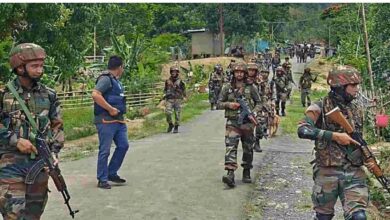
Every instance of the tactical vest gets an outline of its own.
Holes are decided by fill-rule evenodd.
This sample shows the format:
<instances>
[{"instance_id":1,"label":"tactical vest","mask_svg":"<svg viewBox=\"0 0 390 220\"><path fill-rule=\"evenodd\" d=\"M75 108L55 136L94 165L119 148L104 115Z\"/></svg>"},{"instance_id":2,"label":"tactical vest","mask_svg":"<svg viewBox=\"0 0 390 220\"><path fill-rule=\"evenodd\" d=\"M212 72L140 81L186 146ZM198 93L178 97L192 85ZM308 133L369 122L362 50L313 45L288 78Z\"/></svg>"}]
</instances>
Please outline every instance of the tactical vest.
<instances>
[{"instance_id":1,"label":"tactical vest","mask_svg":"<svg viewBox=\"0 0 390 220\"><path fill-rule=\"evenodd\" d=\"M268 100L272 98L272 94L270 86L270 84L266 81L262 82L260 82L258 86L258 90L260 95L261 93L262 100L264 103L268 101Z\"/></svg>"},{"instance_id":2,"label":"tactical vest","mask_svg":"<svg viewBox=\"0 0 390 220\"><path fill-rule=\"evenodd\" d=\"M122 115L126 113L126 98L125 98L123 89L119 81L113 77L110 73L102 73L98 78L96 82L97 83L101 76L107 76L110 78L112 87L107 91L103 94L103 96L107 103L111 105L113 107L119 110L119 115ZM94 114L97 115L109 115L109 112L103 108L95 102L94 105Z\"/></svg>"},{"instance_id":3,"label":"tactical vest","mask_svg":"<svg viewBox=\"0 0 390 220\"><path fill-rule=\"evenodd\" d=\"M226 92L228 93L226 102L237 102L238 93L237 89L235 92L231 84L226 84L227 87L225 91ZM254 85L245 85L245 86L242 93L248 102L250 109L253 109L255 105L251 95L251 87ZM239 115L239 110L225 109L225 118L231 119L233 120L237 120Z\"/></svg>"},{"instance_id":4,"label":"tactical vest","mask_svg":"<svg viewBox=\"0 0 390 220\"><path fill-rule=\"evenodd\" d=\"M223 84L223 73L219 74L215 72L213 72L210 78L210 84L211 84L213 88L221 88Z\"/></svg>"},{"instance_id":5,"label":"tactical vest","mask_svg":"<svg viewBox=\"0 0 390 220\"><path fill-rule=\"evenodd\" d=\"M311 88L312 82L312 80L311 75L306 75L308 74L302 76L302 78L301 86L304 90L305 89Z\"/></svg>"},{"instance_id":6,"label":"tactical vest","mask_svg":"<svg viewBox=\"0 0 390 220\"><path fill-rule=\"evenodd\" d=\"M285 89L288 85L288 80L286 75L285 75L278 77L278 75L275 79L276 88L278 92L284 92L284 87Z\"/></svg>"},{"instance_id":7,"label":"tactical vest","mask_svg":"<svg viewBox=\"0 0 390 220\"><path fill-rule=\"evenodd\" d=\"M362 157L362 153L360 149L353 145L347 146L343 146L334 141L315 140L315 162L320 166L326 167L333 166L343 166L349 164L356 166L360 166L363 165ZM327 112L331 111L334 107L338 106L343 114L354 129L356 131L361 133L363 126L362 113L356 104L350 103L347 105L339 104L335 105L333 100L328 96L323 98L322 102L317 103L323 109L320 116L316 123L316 127L324 130L328 130L338 132L346 132L343 128L336 123L329 120L325 115Z\"/></svg>"},{"instance_id":8,"label":"tactical vest","mask_svg":"<svg viewBox=\"0 0 390 220\"><path fill-rule=\"evenodd\" d=\"M18 152L16 146L9 146L9 142L10 138L18 139L19 138L30 139L32 134L31 133L32 129L19 103L10 91L6 88L1 93L1 108L3 113L1 117L3 126L0 130L0 153L13 152ZM16 90L21 98L25 101L25 105L27 106L39 129L45 138L51 137L51 124L49 116L50 107L55 100L55 92L39 83L30 91L23 90L16 78L13 83Z\"/></svg>"},{"instance_id":9,"label":"tactical vest","mask_svg":"<svg viewBox=\"0 0 390 220\"><path fill-rule=\"evenodd\" d=\"M183 97L183 93L184 93L183 89L181 85L181 79L179 78L176 79L174 83L170 77L166 82L166 87L167 85L166 92L166 98L169 99L182 99Z\"/></svg>"}]
</instances>

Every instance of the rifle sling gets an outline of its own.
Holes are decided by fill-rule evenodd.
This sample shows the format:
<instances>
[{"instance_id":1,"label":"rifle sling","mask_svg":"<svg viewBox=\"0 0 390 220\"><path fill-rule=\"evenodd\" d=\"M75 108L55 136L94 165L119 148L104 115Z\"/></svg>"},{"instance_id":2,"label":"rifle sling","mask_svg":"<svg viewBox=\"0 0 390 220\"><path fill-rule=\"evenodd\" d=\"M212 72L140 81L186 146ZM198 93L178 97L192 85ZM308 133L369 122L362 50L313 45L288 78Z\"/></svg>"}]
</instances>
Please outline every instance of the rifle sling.
<instances>
[{"instance_id":1,"label":"rifle sling","mask_svg":"<svg viewBox=\"0 0 390 220\"><path fill-rule=\"evenodd\" d=\"M7 83L7 86L13 95L19 103L19 104L24 112L28 120L32 127L34 133L38 132L37 131L37 125L33 118L31 113L28 108L25 104L24 100L22 100L22 99L19 95L12 83L12 81L11 81Z\"/></svg>"}]
</instances>

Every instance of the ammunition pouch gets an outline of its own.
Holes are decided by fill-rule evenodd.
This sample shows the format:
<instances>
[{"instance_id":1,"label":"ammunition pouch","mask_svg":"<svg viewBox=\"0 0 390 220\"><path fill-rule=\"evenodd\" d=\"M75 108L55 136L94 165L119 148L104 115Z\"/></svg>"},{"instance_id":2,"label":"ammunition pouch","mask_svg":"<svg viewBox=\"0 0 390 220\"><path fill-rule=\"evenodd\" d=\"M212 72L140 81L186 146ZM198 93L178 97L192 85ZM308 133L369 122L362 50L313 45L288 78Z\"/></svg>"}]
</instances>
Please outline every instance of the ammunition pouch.
<instances>
[{"instance_id":1,"label":"ammunition pouch","mask_svg":"<svg viewBox=\"0 0 390 220\"><path fill-rule=\"evenodd\" d=\"M360 148L357 148L352 151L353 152L347 153L347 160L354 166L362 166L364 164L362 151L361 150Z\"/></svg>"}]
</instances>

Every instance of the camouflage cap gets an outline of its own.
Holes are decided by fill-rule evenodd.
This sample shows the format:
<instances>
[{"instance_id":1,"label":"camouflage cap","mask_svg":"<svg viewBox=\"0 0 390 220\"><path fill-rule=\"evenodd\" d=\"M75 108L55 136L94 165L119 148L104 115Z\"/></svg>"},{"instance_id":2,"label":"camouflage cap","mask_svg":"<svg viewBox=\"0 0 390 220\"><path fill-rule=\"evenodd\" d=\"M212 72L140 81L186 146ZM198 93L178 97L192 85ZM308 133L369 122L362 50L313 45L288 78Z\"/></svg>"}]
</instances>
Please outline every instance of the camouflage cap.
<instances>
[{"instance_id":1,"label":"camouflage cap","mask_svg":"<svg viewBox=\"0 0 390 220\"><path fill-rule=\"evenodd\" d=\"M355 68L348 66L338 66L340 67L333 68L329 73L327 78L327 82L330 86L335 87L339 87L344 86L350 84L360 84L362 81L360 74Z\"/></svg>"},{"instance_id":2,"label":"camouflage cap","mask_svg":"<svg viewBox=\"0 0 390 220\"><path fill-rule=\"evenodd\" d=\"M240 63L235 64L233 68L233 71L242 71L247 72L247 66L244 62L240 62Z\"/></svg>"},{"instance_id":3,"label":"camouflage cap","mask_svg":"<svg viewBox=\"0 0 390 220\"><path fill-rule=\"evenodd\" d=\"M248 63L247 66L248 70L253 69L253 70L257 70L258 72L258 65L255 63Z\"/></svg>"},{"instance_id":4,"label":"camouflage cap","mask_svg":"<svg viewBox=\"0 0 390 220\"><path fill-rule=\"evenodd\" d=\"M10 54L10 64L12 68L13 69L34 60L43 60L46 58L46 54L44 49L40 46L32 43L24 43L18 45L11 49Z\"/></svg>"},{"instance_id":5,"label":"camouflage cap","mask_svg":"<svg viewBox=\"0 0 390 220\"><path fill-rule=\"evenodd\" d=\"M170 73L174 71L180 72L179 67L177 66L171 66L170 69Z\"/></svg>"}]
</instances>

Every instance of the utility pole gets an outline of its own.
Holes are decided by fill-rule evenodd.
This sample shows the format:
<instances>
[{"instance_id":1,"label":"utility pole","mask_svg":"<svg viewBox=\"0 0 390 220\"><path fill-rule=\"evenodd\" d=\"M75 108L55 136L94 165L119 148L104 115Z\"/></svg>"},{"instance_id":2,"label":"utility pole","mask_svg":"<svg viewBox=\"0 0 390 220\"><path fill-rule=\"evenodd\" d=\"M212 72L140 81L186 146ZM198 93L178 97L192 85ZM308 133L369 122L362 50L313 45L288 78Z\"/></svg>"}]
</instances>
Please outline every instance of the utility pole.
<instances>
[{"instance_id":1,"label":"utility pole","mask_svg":"<svg viewBox=\"0 0 390 220\"><path fill-rule=\"evenodd\" d=\"M220 18L219 24L220 28L219 26L220 34L220 46L221 50L220 55L221 57L224 56L224 24L223 9L223 5L222 2L219 6Z\"/></svg>"},{"instance_id":2,"label":"utility pole","mask_svg":"<svg viewBox=\"0 0 390 220\"><path fill-rule=\"evenodd\" d=\"M374 88L373 77L371 64L370 51L368 40L368 36L366 24L365 12L364 3L362 3L362 12L363 26L365 41L365 45L367 60L367 67L370 78L370 82L371 90L374 91L375 91Z\"/></svg>"},{"instance_id":3,"label":"utility pole","mask_svg":"<svg viewBox=\"0 0 390 220\"><path fill-rule=\"evenodd\" d=\"M94 58L93 59L95 63L96 61L96 26L94 26L94 44L93 42L94 46L93 44L94 50Z\"/></svg>"}]
</instances>

